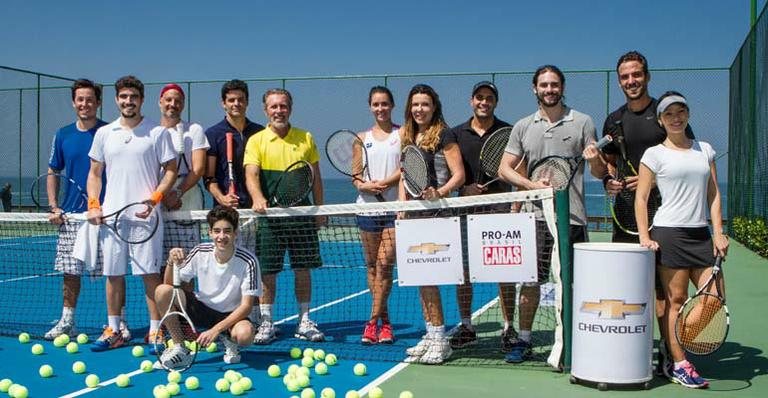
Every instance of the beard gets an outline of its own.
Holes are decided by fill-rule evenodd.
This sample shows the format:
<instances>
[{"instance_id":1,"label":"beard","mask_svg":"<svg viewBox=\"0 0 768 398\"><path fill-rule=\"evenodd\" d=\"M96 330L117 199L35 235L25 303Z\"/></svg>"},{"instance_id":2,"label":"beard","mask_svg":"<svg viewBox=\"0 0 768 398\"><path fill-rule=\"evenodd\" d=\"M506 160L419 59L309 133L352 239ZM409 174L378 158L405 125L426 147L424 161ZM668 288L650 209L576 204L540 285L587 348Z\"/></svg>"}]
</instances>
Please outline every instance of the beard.
<instances>
[{"instance_id":1,"label":"beard","mask_svg":"<svg viewBox=\"0 0 768 398\"><path fill-rule=\"evenodd\" d=\"M537 93L537 97L539 104L545 107L552 107L556 106L561 102L562 98L562 94L558 94L542 93L544 94ZM549 99L546 97L551 97L554 96L554 99Z\"/></svg>"}]
</instances>

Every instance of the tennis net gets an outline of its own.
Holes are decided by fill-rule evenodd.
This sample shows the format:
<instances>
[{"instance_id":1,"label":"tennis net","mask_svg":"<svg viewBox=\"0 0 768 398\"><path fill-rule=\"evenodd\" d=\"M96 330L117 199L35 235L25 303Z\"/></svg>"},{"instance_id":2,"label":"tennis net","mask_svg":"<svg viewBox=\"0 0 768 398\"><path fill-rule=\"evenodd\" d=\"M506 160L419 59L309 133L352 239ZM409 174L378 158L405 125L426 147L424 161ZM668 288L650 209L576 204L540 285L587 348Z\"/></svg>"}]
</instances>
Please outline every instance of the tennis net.
<instances>
[{"instance_id":1,"label":"tennis net","mask_svg":"<svg viewBox=\"0 0 768 398\"><path fill-rule=\"evenodd\" d=\"M459 301L471 302L471 317L477 339L456 350L446 363L466 366L503 364L502 330L505 323L504 307L513 331L506 336L514 338L519 328L521 285L509 284L501 301L498 282L478 282L467 296L457 298L456 282L463 276L462 263L507 266L519 260L518 246L535 247L534 253L538 261L551 264L545 274L539 275L540 286L528 283L528 288L540 290L540 303L533 319L532 333L533 359L529 365L541 367L560 365L563 350L562 295L557 224L568 226L568 215L555 214L552 191L542 190L444 199L436 202L418 201L316 206L268 209L267 215L259 215L250 210L241 210L239 241L258 255L263 275L275 266L283 269L276 277L276 295L272 318L279 332L276 340L267 345L251 346L255 352L287 352L289 348L310 346L350 358L369 360L400 361L406 357L405 348L416 343L426 333L417 284L439 284L446 330L455 334L460 330ZM54 269L57 241L74 232L61 232L47 221L47 214L23 213L2 213L0 217L0 309L0 334L13 335L24 332L41 337L61 314L63 274ZM373 296L369 282L376 268L365 264L392 263L395 257L400 260L392 271L392 288L387 299L387 314L394 332L394 343L366 346L361 344L364 326L372 314ZM105 279L97 275L83 276L75 317L78 330L96 337L106 322ZM206 211L166 213L164 231L167 248L177 246L190 248L198 241L208 241ZM325 343L308 343L294 338L298 308L295 291L297 285L290 264L296 268L311 268L311 318L326 335ZM126 317L135 337L143 335L149 325L141 279L128 276L126 280ZM511 213L530 216L538 244L524 236L501 236L518 227L503 219ZM361 232L360 221L370 231L385 225L396 214L399 218L394 229L383 232ZM488 275L481 277L473 269L470 280L489 280ZM454 259L442 265L451 255L459 260L458 269ZM286 254L285 247L294 249ZM385 266L379 272L388 273ZM387 290L376 287L375 292Z\"/></svg>"}]
</instances>

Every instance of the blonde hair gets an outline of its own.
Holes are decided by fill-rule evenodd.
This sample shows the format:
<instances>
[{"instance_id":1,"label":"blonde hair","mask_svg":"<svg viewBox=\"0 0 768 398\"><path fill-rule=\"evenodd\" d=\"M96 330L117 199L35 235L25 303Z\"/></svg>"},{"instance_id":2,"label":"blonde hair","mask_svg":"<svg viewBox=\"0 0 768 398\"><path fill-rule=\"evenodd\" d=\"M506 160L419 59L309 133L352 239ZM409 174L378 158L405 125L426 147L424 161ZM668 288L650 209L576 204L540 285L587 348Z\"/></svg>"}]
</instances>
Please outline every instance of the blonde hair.
<instances>
[{"instance_id":1,"label":"blonde hair","mask_svg":"<svg viewBox=\"0 0 768 398\"><path fill-rule=\"evenodd\" d=\"M402 135L401 142L403 148L408 145L416 144L415 139L418 132L418 126L413 117L411 110L413 96L417 94L426 94L431 98L434 108L432 118L426 131L421 141L418 146L433 153L440 142L441 132L448 127L444 120L442 112L442 106L438 95L433 88L425 84L417 84L410 90L405 107L404 125L401 128Z\"/></svg>"}]
</instances>

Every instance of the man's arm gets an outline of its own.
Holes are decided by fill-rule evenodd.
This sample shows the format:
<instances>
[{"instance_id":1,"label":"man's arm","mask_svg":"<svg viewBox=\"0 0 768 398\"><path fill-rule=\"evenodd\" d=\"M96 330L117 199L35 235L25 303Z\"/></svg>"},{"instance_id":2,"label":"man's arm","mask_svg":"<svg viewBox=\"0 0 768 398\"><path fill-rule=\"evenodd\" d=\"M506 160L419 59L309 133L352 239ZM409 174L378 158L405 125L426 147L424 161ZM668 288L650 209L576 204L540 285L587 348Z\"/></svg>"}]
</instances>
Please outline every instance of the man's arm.
<instances>
[{"instance_id":1,"label":"man's arm","mask_svg":"<svg viewBox=\"0 0 768 398\"><path fill-rule=\"evenodd\" d=\"M164 172L163 176L159 184L156 189L164 195L168 193L171 188L176 180L178 172L177 167L177 162L175 158L166 162L162 165Z\"/></svg>"},{"instance_id":2,"label":"man's arm","mask_svg":"<svg viewBox=\"0 0 768 398\"><path fill-rule=\"evenodd\" d=\"M267 200L262 191L260 181L260 166L253 164L247 164L245 167L245 171L246 187L253 201L253 210L262 213L264 213L268 205Z\"/></svg>"},{"instance_id":3,"label":"man's arm","mask_svg":"<svg viewBox=\"0 0 768 398\"><path fill-rule=\"evenodd\" d=\"M88 209L87 215L88 221L92 224L97 225L101 224L101 218L103 215L99 201L100 195L102 188L102 178L104 167L104 163L91 159L89 173L87 179Z\"/></svg>"},{"instance_id":4,"label":"man's arm","mask_svg":"<svg viewBox=\"0 0 768 398\"><path fill-rule=\"evenodd\" d=\"M324 191L319 164L319 161L311 164L314 176L314 180L312 190L313 198L313 204L319 206L324 204Z\"/></svg>"}]
</instances>

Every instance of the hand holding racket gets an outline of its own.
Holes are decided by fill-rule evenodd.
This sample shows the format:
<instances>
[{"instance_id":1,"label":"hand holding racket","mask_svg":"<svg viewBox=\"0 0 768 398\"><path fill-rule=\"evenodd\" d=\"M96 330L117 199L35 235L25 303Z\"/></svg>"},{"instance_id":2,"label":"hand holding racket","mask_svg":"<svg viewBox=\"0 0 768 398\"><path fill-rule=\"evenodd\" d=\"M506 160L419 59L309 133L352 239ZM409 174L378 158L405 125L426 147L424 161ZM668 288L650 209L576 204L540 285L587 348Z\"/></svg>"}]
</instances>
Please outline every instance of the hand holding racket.
<instances>
[{"instance_id":1,"label":"hand holding racket","mask_svg":"<svg viewBox=\"0 0 768 398\"><path fill-rule=\"evenodd\" d=\"M149 241L154 235L158 228L159 222L159 215L151 201L146 201L130 203L119 210L110 214L100 217L101 223L109 228L123 241L130 244L140 244Z\"/></svg>"},{"instance_id":2,"label":"hand holding racket","mask_svg":"<svg viewBox=\"0 0 768 398\"><path fill-rule=\"evenodd\" d=\"M236 208L239 203L239 199L236 193L236 182L234 174L234 134L230 132L225 133L226 141L227 171L228 187L227 192L224 197L220 202L224 205L227 205Z\"/></svg>"},{"instance_id":3,"label":"hand holding racket","mask_svg":"<svg viewBox=\"0 0 768 398\"><path fill-rule=\"evenodd\" d=\"M38 209L50 212L49 219L51 223L59 225L65 222L65 215L68 213L82 212L86 210L87 204L87 195L83 189L72 179L63 174L55 173L46 173L37 177L33 183L31 189L31 195L33 202Z\"/></svg>"},{"instance_id":4,"label":"hand holding racket","mask_svg":"<svg viewBox=\"0 0 768 398\"><path fill-rule=\"evenodd\" d=\"M567 190L584 159L583 155L579 155L572 157L566 157L555 155L543 158L533 166L530 175L530 181L539 182L556 190ZM607 135L594 144L597 149L600 149L612 141L612 137Z\"/></svg>"},{"instance_id":5,"label":"hand holding racket","mask_svg":"<svg viewBox=\"0 0 768 398\"><path fill-rule=\"evenodd\" d=\"M167 311L160 321L159 335L163 336L170 335L173 344L166 348L163 338L155 339L154 343L159 365L168 371L183 371L188 369L194 364L198 349L197 339L198 335L194 325L186 311L182 297L184 293L181 288L180 268L184 266L184 251L179 248L173 248L169 254L169 266L173 266L173 289L171 299Z\"/></svg>"},{"instance_id":6,"label":"hand holding racket","mask_svg":"<svg viewBox=\"0 0 768 398\"><path fill-rule=\"evenodd\" d=\"M333 167L340 172L362 183L376 183L371 180L367 151L363 141L352 131L343 129L335 132L329 137L326 143L326 154ZM388 187L377 184L377 188L370 190L380 202L386 201L380 193Z\"/></svg>"},{"instance_id":7,"label":"hand holding racket","mask_svg":"<svg viewBox=\"0 0 768 398\"><path fill-rule=\"evenodd\" d=\"M675 337L682 348L689 353L696 355L708 355L720 348L727 336L729 328L729 315L723 292L723 280L720 273L723 257L717 255L712 268L712 273L709 279L696 293L693 297L688 298L679 311L675 327Z\"/></svg>"},{"instance_id":8,"label":"hand holding racket","mask_svg":"<svg viewBox=\"0 0 768 398\"><path fill-rule=\"evenodd\" d=\"M401 176L405 189L410 196L416 199L421 198L429 186L429 176L427 164L421 151L416 145L408 145L403 150L401 160Z\"/></svg>"}]
</instances>

